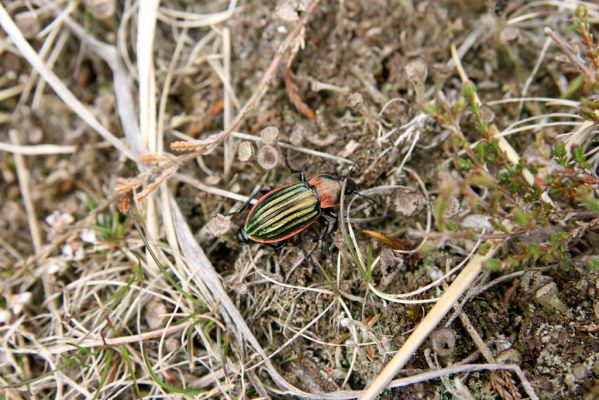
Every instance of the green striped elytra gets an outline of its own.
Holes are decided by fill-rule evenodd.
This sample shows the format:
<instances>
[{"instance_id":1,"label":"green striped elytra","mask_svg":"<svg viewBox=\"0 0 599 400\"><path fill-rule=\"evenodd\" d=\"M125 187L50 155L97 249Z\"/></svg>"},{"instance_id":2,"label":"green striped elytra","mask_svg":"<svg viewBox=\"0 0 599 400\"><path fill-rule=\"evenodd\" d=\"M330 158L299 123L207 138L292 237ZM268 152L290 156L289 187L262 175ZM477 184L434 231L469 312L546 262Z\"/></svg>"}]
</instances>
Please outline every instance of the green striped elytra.
<instances>
[{"instance_id":1,"label":"green striped elytra","mask_svg":"<svg viewBox=\"0 0 599 400\"><path fill-rule=\"evenodd\" d=\"M305 230L322 216L333 217L333 209L338 207L342 188L342 180L329 175L320 175L306 181L303 174L300 174L300 181L284 185L270 191L262 190L264 194L250 210L243 225L238 234L238 238L244 242L250 241L273 244L281 243ZM250 198L235 214L241 211L258 193L258 190Z\"/></svg>"}]
</instances>

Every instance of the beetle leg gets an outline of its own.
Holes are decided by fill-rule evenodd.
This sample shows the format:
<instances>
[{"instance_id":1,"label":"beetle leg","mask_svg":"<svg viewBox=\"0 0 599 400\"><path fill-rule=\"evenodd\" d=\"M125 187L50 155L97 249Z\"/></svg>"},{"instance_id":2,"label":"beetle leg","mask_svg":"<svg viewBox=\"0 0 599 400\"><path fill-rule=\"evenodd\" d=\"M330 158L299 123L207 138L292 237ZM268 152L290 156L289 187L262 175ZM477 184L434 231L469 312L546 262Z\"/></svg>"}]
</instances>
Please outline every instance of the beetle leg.
<instances>
[{"instance_id":1,"label":"beetle leg","mask_svg":"<svg viewBox=\"0 0 599 400\"><path fill-rule=\"evenodd\" d=\"M320 217L320 221L325 227L320 234L317 247L318 247L318 253L319 259L322 254L323 248L324 238L332 233L336 229L337 225L337 214L334 210L328 209L322 209L322 213Z\"/></svg>"},{"instance_id":2,"label":"beetle leg","mask_svg":"<svg viewBox=\"0 0 599 400\"><path fill-rule=\"evenodd\" d=\"M271 189L263 187L260 187L255 190L250 195L248 199L238 210L224 214L226 216L233 216L238 214L242 212L251 202L258 194L265 194L271 191Z\"/></svg>"},{"instance_id":3,"label":"beetle leg","mask_svg":"<svg viewBox=\"0 0 599 400\"><path fill-rule=\"evenodd\" d=\"M288 243L289 240L285 240L278 242L277 242L270 245L275 249L275 251L279 251L283 249Z\"/></svg>"},{"instance_id":4,"label":"beetle leg","mask_svg":"<svg viewBox=\"0 0 599 400\"><path fill-rule=\"evenodd\" d=\"M315 264L311 257L312 253L314 249L309 253L307 253L304 247L303 243L301 244L300 245L300 249L302 254L304 258L308 264L314 271L318 271L322 273L322 271Z\"/></svg>"}]
</instances>

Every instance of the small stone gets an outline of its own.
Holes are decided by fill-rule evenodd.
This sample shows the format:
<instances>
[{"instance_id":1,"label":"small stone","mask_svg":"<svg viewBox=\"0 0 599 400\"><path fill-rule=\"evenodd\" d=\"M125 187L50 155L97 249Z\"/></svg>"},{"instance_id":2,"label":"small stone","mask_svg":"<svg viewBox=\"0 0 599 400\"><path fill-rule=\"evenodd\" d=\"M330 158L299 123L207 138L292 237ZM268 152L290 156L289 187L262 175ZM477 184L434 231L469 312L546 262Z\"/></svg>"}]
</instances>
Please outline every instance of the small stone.
<instances>
[{"instance_id":1,"label":"small stone","mask_svg":"<svg viewBox=\"0 0 599 400\"><path fill-rule=\"evenodd\" d=\"M230 231L231 227L231 223L230 219L220 214L217 214L208 221L206 225L206 229L211 235L215 237L219 237L224 235Z\"/></svg>"},{"instance_id":2,"label":"small stone","mask_svg":"<svg viewBox=\"0 0 599 400\"><path fill-rule=\"evenodd\" d=\"M279 154L276 148L271 145L266 145L259 150L257 157L258 164L265 170L269 170L275 167L279 162Z\"/></svg>"},{"instance_id":3,"label":"small stone","mask_svg":"<svg viewBox=\"0 0 599 400\"><path fill-rule=\"evenodd\" d=\"M261 130L260 135L263 142L268 145L275 145L277 142L277 140L279 133L278 127L270 126Z\"/></svg>"},{"instance_id":4,"label":"small stone","mask_svg":"<svg viewBox=\"0 0 599 400\"><path fill-rule=\"evenodd\" d=\"M151 329L156 329L162 326L166 318L167 314L167 309L165 305L161 302L155 300L148 303L145 308L145 318L148 325Z\"/></svg>"},{"instance_id":5,"label":"small stone","mask_svg":"<svg viewBox=\"0 0 599 400\"><path fill-rule=\"evenodd\" d=\"M251 142L247 141L243 141L239 143L237 151L239 161L243 162L247 162L248 161L253 157L254 153L254 148Z\"/></svg>"},{"instance_id":6,"label":"small stone","mask_svg":"<svg viewBox=\"0 0 599 400\"><path fill-rule=\"evenodd\" d=\"M520 31L519 28L512 26L506 26L500 33L500 39L503 43L510 44L510 45L516 43L518 40Z\"/></svg>"},{"instance_id":7,"label":"small stone","mask_svg":"<svg viewBox=\"0 0 599 400\"><path fill-rule=\"evenodd\" d=\"M396 212L404 217L408 217L412 216L423 208L425 204L425 200L421 194L416 191L406 188L398 188L393 195L393 204Z\"/></svg>"},{"instance_id":8,"label":"small stone","mask_svg":"<svg viewBox=\"0 0 599 400\"><path fill-rule=\"evenodd\" d=\"M594 308L595 317L598 321L599 319L599 301L597 301L596 303L595 301Z\"/></svg>"},{"instance_id":9,"label":"small stone","mask_svg":"<svg viewBox=\"0 0 599 400\"><path fill-rule=\"evenodd\" d=\"M214 186L218 185L221 181L221 177L218 175L211 175L207 177L206 176L205 182L207 185Z\"/></svg>"}]
</instances>

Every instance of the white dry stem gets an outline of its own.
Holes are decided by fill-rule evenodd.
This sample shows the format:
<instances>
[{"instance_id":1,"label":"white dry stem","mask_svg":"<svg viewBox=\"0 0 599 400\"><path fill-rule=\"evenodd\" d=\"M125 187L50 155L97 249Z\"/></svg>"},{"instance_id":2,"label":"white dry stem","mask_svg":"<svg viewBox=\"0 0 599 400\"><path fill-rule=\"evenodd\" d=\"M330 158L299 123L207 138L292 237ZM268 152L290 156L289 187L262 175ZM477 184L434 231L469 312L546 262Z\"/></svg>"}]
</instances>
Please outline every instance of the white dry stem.
<instances>
[{"instance_id":1,"label":"white dry stem","mask_svg":"<svg viewBox=\"0 0 599 400\"><path fill-rule=\"evenodd\" d=\"M56 93L73 111L105 139L108 141L124 155L133 160L137 158L126 145L103 126L93 115L74 95L66 86L43 61L27 41L22 34L2 4L0 4L0 24L25 58L40 75L44 79L47 81Z\"/></svg>"},{"instance_id":2,"label":"white dry stem","mask_svg":"<svg viewBox=\"0 0 599 400\"><path fill-rule=\"evenodd\" d=\"M150 153L158 153L158 136L156 114L156 87L153 54L155 32L158 13L159 0L146 0L140 3L138 12L137 51L137 65L139 85L139 121L140 131L144 142ZM145 217L148 237L152 240L157 240L159 236L159 225L156 205L154 196L146 196L146 212ZM150 268L157 268L148 252L145 257Z\"/></svg>"},{"instance_id":3,"label":"white dry stem","mask_svg":"<svg viewBox=\"0 0 599 400\"><path fill-rule=\"evenodd\" d=\"M77 152L77 146L67 146L47 144L39 145L17 145L8 143L0 142L0 151L3 151L15 154L32 156L37 155L66 154L71 154Z\"/></svg>"},{"instance_id":4,"label":"white dry stem","mask_svg":"<svg viewBox=\"0 0 599 400\"><path fill-rule=\"evenodd\" d=\"M16 170L19 182L19 186L25 207L33 245L35 253L39 254L42 248L42 239L37 217L30 190L30 176L25 163L23 156L15 153L14 156ZM20 143L17 131L15 130L10 130L9 135L14 147L19 147Z\"/></svg>"},{"instance_id":5,"label":"white dry stem","mask_svg":"<svg viewBox=\"0 0 599 400\"><path fill-rule=\"evenodd\" d=\"M419 324L396 354L364 392L360 398L362 400L374 400L380 392L384 390L398 372L408 361L448 312L477 277L482 269L484 262L492 257L499 248L499 244L493 244L485 255L478 254L473 257Z\"/></svg>"}]
</instances>

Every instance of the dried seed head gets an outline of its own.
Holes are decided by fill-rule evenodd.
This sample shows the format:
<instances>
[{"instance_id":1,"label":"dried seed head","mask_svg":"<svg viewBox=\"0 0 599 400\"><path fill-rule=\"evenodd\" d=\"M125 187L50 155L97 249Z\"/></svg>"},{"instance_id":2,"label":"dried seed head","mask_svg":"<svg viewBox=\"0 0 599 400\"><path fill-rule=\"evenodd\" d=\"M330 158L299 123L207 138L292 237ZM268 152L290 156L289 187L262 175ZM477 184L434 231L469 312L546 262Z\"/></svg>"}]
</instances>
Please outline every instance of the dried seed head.
<instances>
[{"instance_id":1,"label":"dried seed head","mask_svg":"<svg viewBox=\"0 0 599 400\"><path fill-rule=\"evenodd\" d=\"M170 337L165 340L165 347L168 352L174 352L178 350L180 346L180 341L173 337Z\"/></svg>"},{"instance_id":2,"label":"dried seed head","mask_svg":"<svg viewBox=\"0 0 599 400\"><path fill-rule=\"evenodd\" d=\"M423 208L425 204L425 200L421 194L413 190L405 188L400 188L394 193L393 198L393 203L396 212L403 216L408 217L412 216Z\"/></svg>"},{"instance_id":3,"label":"dried seed head","mask_svg":"<svg viewBox=\"0 0 599 400\"><path fill-rule=\"evenodd\" d=\"M34 12L25 11L20 13L15 16L15 22L17 26L25 38L29 39L33 38L37 35L41 28L39 20Z\"/></svg>"},{"instance_id":4,"label":"dried seed head","mask_svg":"<svg viewBox=\"0 0 599 400\"><path fill-rule=\"evenodd\" d=\"M112 17L115 13L116 8L116 4L115 0L85 0L84 3L89 10L93 18L98 19L106 19Z\"/></svg>"},{"instance_id":5,"label":"dried seed head","mask_svg":"<svg viewBox=\"0 0 599 400\"><path fill-rule=\"evenodd\" d=\"M264 143L268 145L274 145L276 144L279 133L279 131L277 127L274 126L270 126L265 128L260 132L260 136L263 142Z\"/></svg>"},{"instance_id":6,"label":"dried seed head","mask_svg":"<svg viewBox=\"0 0 599 400\"><path fill-rule=\"evenodd\" d=\"M494 111L488 106L484 105L481 108L481 113L482 119L488 122L493 122L495 119L495 115Z\"/></svg>"},{"instance_id":7,"label":"dried seed head","mask_svg":"<svg viewBox=\"0 0 599 400\"><path fill-rule=\"evenodd\" d=\"M559 297L558 288L555 282L549 282L543 286L538 289L535 293L535 300L544 307L548 309L557 311L567 316L571 316L571 312L567 306L563 303Z\"/></svg>"},{"instance_id":8,"label":"dried seed head","mask_svg":"<svg viewBox=\"0 0 599 400\"><path fill-rule=\"evenodd\" d=\"M217 214L208 221L206 225L206 229L211 235L215 237L219 237L224 235L230 231L231 227L231 223L230 219L220 214Z\"/></svg>"},{"instance_id":9,"label":"dried seed head","mask_svg":"<svg viewBox=\"0 0 599 400\"><path fill-rule=\"evenodd\" d=\"M460 202L458 198L453 195L449 197L448 201L448 205L444 215L446 219L447 218L451 218L457 215L460 211Z\"/></svg>"},{"instance_id":10,"label":"dried seed head","mask_svg":"<svg viewBox=\"0 0 599 400\"><path fill-rule=\"evenodd\" d=\"M254 153L254 148L251 142L247 141L243 141L239 143L237 151L239 161L243 162L247 162L248 161L253 157Z\"/></svg>"},{"instance_id":11,"label":"dried seed head","mask_svg":"<svg viewBox=\"0 0 599 400\"><path fill-rule=\"evenodd\" d=\"M575 363L572 368L572 372L574 375L578 380L582 380L586 378L588 374L588 371L586 367L583 363Z\"/></svg>"},{"instance_id":12,"label":"dried seed head","mask_svg":"<svg viewBox=\"0 0 599 400\"><path fill-rule=\"evenodd\" d=\"M269 170L275 167L279 162L280 157L278 152L276 148L271 145L266 145L260 149L257 155L257 160L259 165L266 170Z\"/></svg>"},{"instance_id":13,"label":"dried seed head","mask_svg":"<svg viewBox=\"0 0 599 400\"><path fill-rule=\"evenodd\" d=\"M520 364L522 360L522 357L519 351L513 348L510 348L500 353L496 356L496 360L498 363L513 364Z\"/></svg>"},{"instance_id":14,"label":"dried seed head","mask_svg":"<svg viewBox=\"0 0 599 400\"><path fill-rule=\"evenodd\" d=\"M516 43L519 37L520 30L516 27L512 26L506 26L500 33L500 40L503 42L507 44L512 44Z\"/></svg>"},{"instance_id":15,"label":"dried seed head","mask_svg":"<svg viewBox=\"0 0 599 400\"><path fill-rule=\"evenodd\" d=\"M350 109L354 109L362 105L363 103L363 98L361 94L356 92L357 93L352 93L347 96L346 101L347 105Z\"/></svg>"},{"instance_id":16,"label":"dried seed head","mask_svg":"<svg viewBox=\"0 0 599 400\"><path fill-rule=\"evenodd\" d=\"M146 305L145 310L145 318L148 325L151 329L156 329L162 326L166 318L167 314L167 309L165 305L161 302L157 301L151 301Z\"/></svg>"},{"instance_id":17,"label":"dried seed head","mask_svg":"<svg viewBox=\"0 0 599 400\"><path fill-rule=\"evenodd\" d=\"M296 123L292 129L289 139L290 143L295 146L302 146L304 138L306 135L306 128L303 123L299 122L297 123Z\"/></svg>"},{"instance_id":18,"label":"dried seed head","mask_svg":"<svg viewBox=\"0 0 599 400\"><path fill-rule=\"evenodd\" d=\"M383 270L383 274L387 274L391 272L396 269L401 269L404 264L404 260L403 255L399 252L395 250L386 247L382 250L380 260L381 269Z\"/></svg>"},{"instance_id":19,"label":"dried seed head","mask_svg":"<svg viewBox=\"0 0 599 400\"><path fill-rule=\"evenodd\" d=\"M408 80L414 85L420 85L424 83L426 79L428 74L428 70L426 64L422 60L418 59L413 61L412 61L406 65L405 70Z\"/></svg>"},{"instance_id":20,"label":"dried seed head","mask_svg":"<svg viewBox=\"0 0 599 400\"><path fill-rule=\"evenodd\" d=\"M448 328L442 328L433 332L431 336L431 344L433 349L438 355L442 357L446 357L450 355L454 352L455 348L456 335L454 331Z\"/></svg>"}]
</instances>

